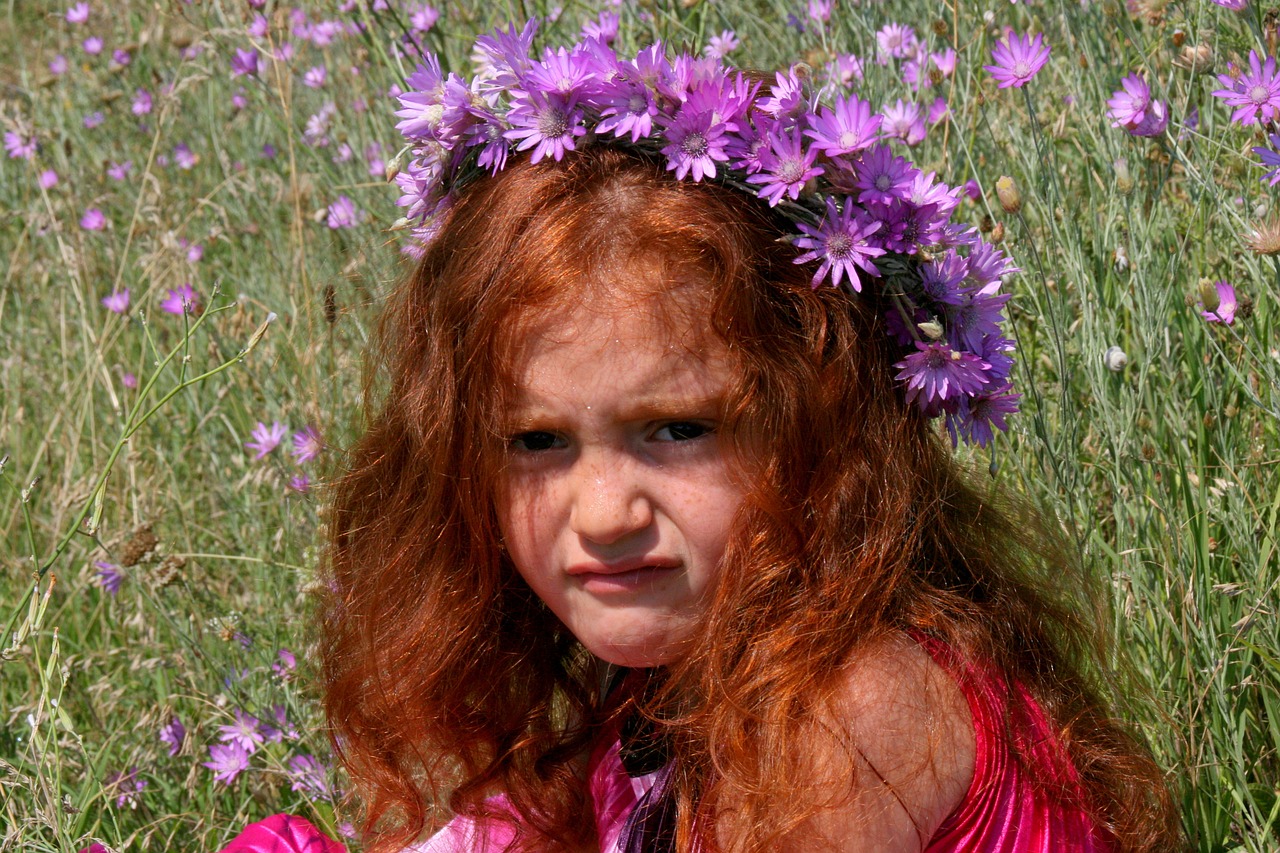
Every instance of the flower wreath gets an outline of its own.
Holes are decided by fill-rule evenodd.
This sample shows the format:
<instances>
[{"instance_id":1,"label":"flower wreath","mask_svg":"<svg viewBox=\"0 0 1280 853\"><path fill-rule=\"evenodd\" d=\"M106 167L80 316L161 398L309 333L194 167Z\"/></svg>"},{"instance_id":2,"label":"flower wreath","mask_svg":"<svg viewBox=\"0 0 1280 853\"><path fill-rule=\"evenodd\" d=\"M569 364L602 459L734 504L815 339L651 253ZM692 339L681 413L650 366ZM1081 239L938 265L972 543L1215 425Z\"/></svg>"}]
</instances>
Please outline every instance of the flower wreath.
<instances>
[{"instance_id":1,"label":"flower wreath","mask_svg":"<svg viewBox=\"0 0 1280 853\"><path fill-rule=\"evenodd\" d=\"M879 133L883 118L855 95L835 98L834 106L820 105L796 67L780 73L768 91L716 58L683 53L671 58L658 42L625 59L600 38L586 38L569 48L545 49L539 59L530 54L537 21L479 37L472 52L478 69L469 81L455 73L443 74L437 57L429 53L407 79L409 90L396 94L409 163L396 175L406 222L423 245L433 239L453 199L475 176L503 169L512 151L529 151L532 164L548 156L558 161L588 139L641 149L663 158L679 180L716 180L762 199L797 224L790 241L803 250L794 263L818 262L812 280L858 292L869 282L888 297L887 329L907 354L895 365L907 399L930 417L945 416L950 437L986 447L1021 399L1009 383L1015 342L1003 334L1001 278L1017 270L999 249L982 241L974 228L949 221L961 194L894 153Z\"/></svg>"}]
</instances>

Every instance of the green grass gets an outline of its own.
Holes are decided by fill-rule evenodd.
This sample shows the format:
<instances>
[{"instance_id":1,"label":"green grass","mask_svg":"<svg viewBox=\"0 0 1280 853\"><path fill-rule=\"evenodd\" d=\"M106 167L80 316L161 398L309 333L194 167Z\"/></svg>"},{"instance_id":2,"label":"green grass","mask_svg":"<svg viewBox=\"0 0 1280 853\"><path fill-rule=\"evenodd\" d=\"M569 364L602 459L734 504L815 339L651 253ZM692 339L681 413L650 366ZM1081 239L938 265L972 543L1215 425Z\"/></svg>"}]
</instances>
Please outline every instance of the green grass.
<instances>
[{"instance_id":1,"label":"green grass","mask_svg":"<svg viewBox=\"0 0 1280 853\"><path fill-rule=\"evenodd\" d=\"M242 2L153 3L121 0L77 28L62 20L63 6L10 3L0 8L0 130L34 131L41 144L36 160L0 159L0 595L0 850L76 850L95 839L125 850L216 849L246 823L279 810L307 815L333 833L350 809L290 788L289 759L328 752L305 653L307 597L322 522L316 492L357 427L362 355L380 300L403 270L394 189L369 173L362 153L376 141L389 159L399 147L386 91L405 71L392 56L393 17L369 14L372 29L319 48L297 39L289 66L266 64L260 80L229 76L229 55L249 44ZM1274 334L1280 265L1246 248L1248 230L1279 213L1249 147L1266 144L1262 131L1231 124L1214 75L1266 44L1262 14L1148 0L1134 17L1119 2L994 4L993 27L976 4L915 1L842 7L829 28L799 33L785 22L801 5L753 0L641 4L622 9L622 47L658 38L695 45L729 27L742 39L737 64L770 69L804 58L818 75L834 50L867 57L861 93L876 104L912 97L895 66L874 64L875 32L889 20L911 25L936 48L956 48L957 73L920 98L948 97L953 116L910 155L953 185L976 178L990 199L960 210L960 219L996 229L1023 272L1011 281L1025 410L992 457L974 456L1055 514L1111 590L1118 649L1135 664L1135 715L1169 772L1198 851L1270 851L1280 846L1280 641L1277 546L1280 523L1280 346ZM226 787L200 764L237 707L267 719L279 705L298 732L255 753L250 769ZM543 3L441 3L442 18L423 40L455 68L465 63L471 39L497 22L547 12ZM1104 103L1125 73L1142 69L1173 117L1164 139L1137 139L1109 126ZM982 67L1002 25L1046 33L1052 61L1024 90L997 90ZM299 465L281 447L259 462L243 447L257 421L316 427L327 447L316 461ZM1199 279L1229 280L1253 307L1231 327L1204 323L1194 305ZM97 585L95 560L121 564L140 525L155 531L155 553L129 567L115 596ZM158 309L166 292L187 282L200 294L203 314L182 318ZM368 216L358 229L329 230L323 210L345 194ZM596 7L568 1L547 42L569 40ZM338 106L327 147L307 143L305 122L329 100ZM1013 177L1025 198L1020 215L1005 214L991 192L1000 175ZM171 757L157 732L176 713L188 730L182 751ZM1181 44L1208 47L1212 71L1176 64ZM108 776L134 767L146 786L131 799ZM125 316L104 309L100 298L128 286L133 304ZM284 679L272 670L280 647L298 652L299 670ZM301 74L323 61L330 70L325 89L304 87ZM83 231L78 221L90 206L107 214L107 230ZM136 88L156 96L150 116L130 114ZM1101 357L1113 345L1128 353L1128 366L1113 373ZM367 18L360 11L339 15L333 3L308 5L313 17ZM105 39L105 53L90 58L78 44L89 33ZM287 36L287 8L272 11L272 40ZM57 52L72 60L68 73L54 78L46 65ZM180 142L199 157L189 170L173 163ZM129 66L112 68L110 50L131 46ZM126 181L110 179L108 164L133 161ZM307 495L287 487L303 471L315 482ZM35 176L56 169L58 185L42 191ZM181 240L204 247L200 261L189 261ZM86 130L83 117L100 110L104 123Z\"/></svg>"}]
</instances>

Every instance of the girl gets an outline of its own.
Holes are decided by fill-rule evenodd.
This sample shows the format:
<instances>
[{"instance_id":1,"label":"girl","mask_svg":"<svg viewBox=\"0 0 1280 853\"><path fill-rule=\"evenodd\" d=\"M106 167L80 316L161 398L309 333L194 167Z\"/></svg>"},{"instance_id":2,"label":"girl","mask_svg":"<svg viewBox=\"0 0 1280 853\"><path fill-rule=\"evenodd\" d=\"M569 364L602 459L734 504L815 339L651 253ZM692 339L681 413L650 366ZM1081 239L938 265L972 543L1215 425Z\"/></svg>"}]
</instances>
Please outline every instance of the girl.
<instances>
[{"instance_id":1,"label":"girl","mask_svg":"<svg viewBox=\"0 0 1280 853\"><path fill-rule=\"evenodd\" d=\"M480 40L485 67L473 82L421 66L399 113L417 159L400 179L410 217L431 242L388 306L376 355L385 381L370 384L371 419L334 494L321 656L334 743L364 802L368 849L574 851L1146 851L1178 848L1177 819L1157 766L1108 706L1093 600L1055 534L1021 505L970 484L931 419L942 415L951 436L986 444L1016 406L997 290L1010 265L949 218L958 196L876 142L879 121L856 96L819 107L794 71L767 88L710 60L667 56L660 45L624 59L596 40L530 57L531 26Z\"/></svg>"}]
</instances>

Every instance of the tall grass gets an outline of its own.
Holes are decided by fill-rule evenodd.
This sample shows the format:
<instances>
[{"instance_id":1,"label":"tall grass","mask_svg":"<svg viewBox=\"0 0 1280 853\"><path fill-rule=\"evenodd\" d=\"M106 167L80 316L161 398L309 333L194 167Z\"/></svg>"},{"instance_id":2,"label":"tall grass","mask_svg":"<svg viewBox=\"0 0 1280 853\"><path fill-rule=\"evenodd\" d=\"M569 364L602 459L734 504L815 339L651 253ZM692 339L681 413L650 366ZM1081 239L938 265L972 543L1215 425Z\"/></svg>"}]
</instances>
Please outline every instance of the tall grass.
<instances>
[{"instance_id":1,"label":"tall grass","mask_svg":"<svg viewBox=\"0 0 1280 853\"><path fill-rule=\"evenodd\" d=\"M358 427L362 354L381 298L404 269L394 189L371 172L367 156L389 161L399 148L387 90L413 68L395 44L407 32L460 69L473 38L496 23L554 12L544 3L446 3L430 31L413 32L412 8L309 3L302 18L363 23L321 45L294 32L289 8L269 2L259 76L232 76L233 51L250 47L251 8L241 2L156 3L122 0L69 24L62 6L9 3L0 12L0 130L39 139L35 156L0 158L0 500L0 850L76 850L96 839L117 850L216 849L248 822L278 810L304 814L335 835L353 815L341 800L342 779L299 762L328 755L305 652L307 600L321 527L321 487ZM912 1L839 5L826 27L810 19L803 4L755 0L649 3L620 5L622 47L657 39L697 46L727 28L742 41L732 61L765 70L804 60L819 84L834 53L863 57L862 95L876 104L946 97L951 113L910 156L952 185L975 179L985 194L958 214L1002 241L1023 271L1010 282L1025 410L994 452L971 458L1054 512L1112 593L1118 657L1134 663L1132 714L1147 733L1182 801L1187 831L1200 851L1268 851L1280 848L1280 663L1277 534L1280 529L1280 354L1274 334L1280 265L1246 247L1248 232L1280 214L1250 147L1267 143L1261 128L1232 124L1215 78L1255 50L1275 55L1276 21L1255 6L1236 14L1207 2L983 4ZM904 83L900 61L876 64L876 32L889 21L911 25L933 50L956 49L956 73L919 93ZM1042 32L1054 51L1049 65L1024 89L997 90L982 68L1003 27ZM1110 126L1104 103L1123 75L1141 69L1173 117L1164 137L1142 140ZM273 727L242 773L225 785L203 764L239 710ZM1206 323L1195 306L1201 278L1230 281L1249 305L1231 326ZM544 31L547 44L570 40L599 6L569 1ZM290 434L261 460L246 446L256 425L281 422ZM1023 210L1009 215L995 202L994 181L1006 174L1022 189ZM354 228L328 228L328 207L346 195L363 217ZM297 461L289 437L311 426L324 444L317 459ZM199 298L196 312L169 314L160 305L186 282ZM176 755L158 735L176 717L186 729ZM114 314L100 300L127 287L131 306ZM87 231L80 222L90 207L103 211L106 228ZM329 79L309 88L303 74L323 63ZM149 114L131 111L139 88L153 97ZM287 40L295 52L286 62L265 58ZM323 135L314 126L326 103L335 105ZM80 46L91 35L106 43L98 56ZM69 61L60 75L47 67L59 53Z\"/></svg>"}]
</instances>

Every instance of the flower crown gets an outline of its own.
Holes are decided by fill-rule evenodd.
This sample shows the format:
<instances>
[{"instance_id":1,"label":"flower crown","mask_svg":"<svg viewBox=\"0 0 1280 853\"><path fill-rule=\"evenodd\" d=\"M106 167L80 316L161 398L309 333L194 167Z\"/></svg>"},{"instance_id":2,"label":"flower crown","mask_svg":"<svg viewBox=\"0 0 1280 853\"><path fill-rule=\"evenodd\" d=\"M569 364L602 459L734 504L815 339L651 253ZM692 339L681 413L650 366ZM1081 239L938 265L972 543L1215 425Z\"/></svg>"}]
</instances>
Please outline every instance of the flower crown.
<instances>
[{"instance_id":1,"label":"flower crown","mask_svg":"<svg viewBox=\"0 0 1280 853\"><path fill-rule=\"evenodd\" d=\"M949 221L961 194L895 154L879 133L883 118L855 95L835 98L834 106L820 105L796 67L779 74L766 96L761 85L715 58L683 54L670 58L660 42L643 49L633 58L620 57L602 38L586 38L571 47L530 55L537 22L479 37L473 51L478 73L469 81L455 73L444 74L433 53L406 79L410 90L398 93L400 130L413 157L395 179L403 193L398 202L423 244L433 239L453 199L474 177L503 170L511 151L529 151L532 164L550 156L557 161L589 140L640 149L663 159L679 180L714 180L762 199L797 224L790 241L803 250L794 263L818 262L812 281L860 292L868 282L888 297L887 329L906 354L895 365L907 399L930 417L944 416L954 445L958 438L985 447L1019 405L1009 379L1015 342L1003 335L1001 277L1017 270L1000 250L982 241L975 229Z\"/></svg>"}]
</instances>

